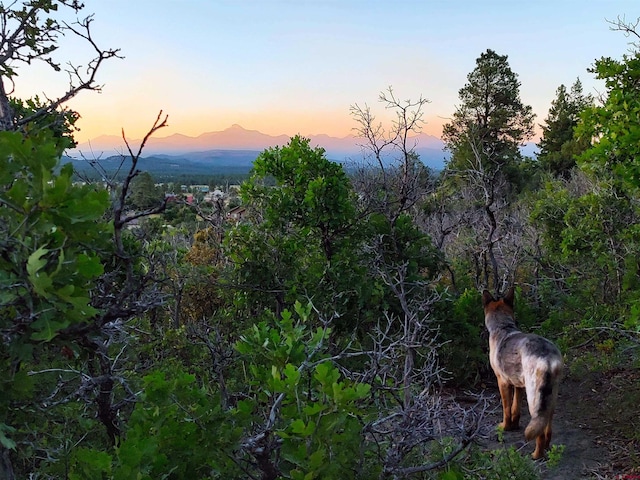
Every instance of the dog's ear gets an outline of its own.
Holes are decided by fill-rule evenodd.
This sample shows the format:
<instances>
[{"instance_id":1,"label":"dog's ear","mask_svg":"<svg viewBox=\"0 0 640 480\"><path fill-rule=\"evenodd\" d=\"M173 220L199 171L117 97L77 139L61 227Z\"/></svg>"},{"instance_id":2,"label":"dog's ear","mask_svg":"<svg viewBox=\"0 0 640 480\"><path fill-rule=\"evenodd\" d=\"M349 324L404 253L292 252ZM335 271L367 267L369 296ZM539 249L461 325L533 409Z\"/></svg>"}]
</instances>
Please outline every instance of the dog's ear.
<instances>
[{"instance_id":1,"label":"dog's ear","mask_svg":"<svg viewBox=\"0 0 640 480\"><path fill-rule=\"evenodd\" d=\"M504 302L512 308L513 308L514 302L514 288L512 285L507 291L504 297L503 298Z\"/></svg>"},{"instance_id":2,"label":"dog's ear","mask_svg":"<svg viewBox=\"0 0 640 480\"><path fill-rule=\"evenodd\" d=\"M482 303L483 307L486 307L487 305L495 300L491 293L487 290L486 289L483 291L482 298Z\"/></svg>"}]
</instances>

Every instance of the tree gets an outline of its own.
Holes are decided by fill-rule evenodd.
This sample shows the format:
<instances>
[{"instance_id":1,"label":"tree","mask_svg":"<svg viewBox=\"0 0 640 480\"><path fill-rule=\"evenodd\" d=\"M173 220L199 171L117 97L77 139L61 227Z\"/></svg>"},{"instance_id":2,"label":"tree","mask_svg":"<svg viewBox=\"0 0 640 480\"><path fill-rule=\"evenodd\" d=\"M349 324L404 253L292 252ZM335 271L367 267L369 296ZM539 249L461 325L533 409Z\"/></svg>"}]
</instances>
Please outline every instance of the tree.
<instances>
[{"instance_id":1,"label":"tree","mask_svg":"<svg viewBox=\"0 0 640 480\"><path fill-rule=\"evenodd\" d=\"M119 49L102 49L94 40L91 33L91 25L93 18L89 16L72 24L56 19L55 14L61 8L72 10L76 14L85 7L79 0L24 0L20 2L13 2L7 7L0 5L0 130L14 130L56 112L66 102L83 90L99 91L100 87L96 82L97 72L104 61L118 56ZM96 55L85 66L70 65L67 70L69 85L67 91L59 97L32 105L31 112L12 108L5 82L15 83L18 63L29 64L36 60L43 61L56 71L61 71L60 65L53 60L51 54L58 49L58 38L68 33L72 34L88 43ZM64 110L60 115L65 116Z\"/></svg>"},{"instance_id":2,"label":"tree","mask_svg":"<svg viewBox=\"0 0 640 480\"><path fill-rule=\"evenodd\" d=\"M578 162L582 168L602 178L607 177L615 181L620 188L637 190L640 185L640 51L629 55L624 55L622 60L603 58L597 60L592 72L596 74L596 78L604 80L606 87L606 99L602 106L593 106L585 111L577 131L578 136L586 141L594 140L593 146L579 157Z\"/></svg>"},{"instance_id":3,"label":"tree","mask_svg":"<svg viewBox=\"0 0 640 480\"><path fill-rule=\"evenodd\" d=\"M640 232L637 227L638 217L637 199L640 186L640 46L636 43L631 53L625 55L619 60L608 57L599 58L591 70L597 78L605 81L606 91L601 104L591 106L584 111L576 130L577 137L591 143L591 147L578 157L577 163L595 185L590 191L574 200L566 215L575 210L583 215L575 215L580 221L566 222L561 245L571 246L564 251L588 257L596 255L597 264L607 267L605 282L601 280L599 285L605 302L617 300L619 305L632 305L631 312L627 311L617 314L616 318L628 318L635 329L638 323L637 305L640 294L637 257L640 250ZM640 38L636 29L638 22L629 25L619 18L612 29L623 31L626 35ZM596 229L591 222L595 221L600 226ZM572 228L576 223L579 228Z\"/></svg>"},{"instance_id":4,"label":"tree","mask_svg":"<svg viewBox=\"0 0 640 480\"><path fill-rule=\"evenodd\" d=\"M147 172L142 172L131 182L130 194L128 201L133 208L145 210L155 207L163 203L163 193L156 186L153 177Z\"/></svg>"},{"instance_id":5,"label":"tree","mask_svg":"<svg viewBox=\"0 0 640 480\"><path fill-rule=\"evenodd\" d=\"M240 223L233 228L226 239L227 253L237 265L235 282L243 286L244 295L254 307L263 303L275 301L271 308L278 314L297 300L304 301L304 296L320 289L322 298L328 302L338 299L333 294L339 284L349 289L362 283L349 281L359 271L355 261L360 255L357 251L355 206L354 193L342 166L327 159L323 148L312 148L308 139L294 136L286 146L267 149L255 160L252 177L240 187L243 201L251 213L253 221ZM341 301L347 304L357 300L357 294L344 295ZM320 309L328 304L316 296L315 303ZM275 186L269 185L269 179L275 180Z\"/></svg>"},{"instance_id":6,"label":"tree","mask_svg":"<svg viewBox=\"0 0 640 480\"><path fill-rule=\"evenodd\" d=\"M574 130L580 119L580 114L595 101L591 95L584 95L581 82L578 78L568 93L565 86L561 85L556 92L556 97L553 101L544 125L542 125L543 134L537 146L541 150L537 158L544 170L551 172L555 176L568 178L572 169L576 164L576 156L584 152L590 145L590 139L585 137L578 138L574 136Z\"/></svg>"},{"instance_id":7,"label":"tree","mask_svg":"<svg viewBox=\"0 0 640 480\"><path fill-rule=\"evenodd\" d=\"M506 55L502 56L489 49L476 60L476 68L467 76L468 82L459 92L461 103L454 114L452 121L443 127L443 138L452 156L446 167L451 170L465 170L471 158L479 154L484 169L491 171L502 169L510 170L507 176L514 177L513 167L521 158L519 147L533 135L534 115L530 106L523 104L519 91L520 83L516 74L510 68Z\"/></svg>"},{"instance_id":8,"label":"tree","mask_svg":"<svg viewBox=\"0 0 640 480\"><path fill-rule=\"evenodd\" d=\"M327 261L330 262L337 247L336 243L354 219L353 194L349 181L341 165L326 159L324 148L311 148L310 140L295 135L287 146L270 148L266 150L255 160L252 179L243 186L243 195L252 197L254 201L267 200L264 204L265 221L270 224L282 228L291 223L302 228L313 228L319 236L321 247ZM276 189L259 185L260 180L271 175L276 181Z\"/></svg>"},{"instance_id":9,"label":"tree","mask_svg":"<svg viewBox=\"0 0 640 480\"><path fill-rule=\"evenodd\" d=\"M567 330L567 325L578 326L569 338L582 347L592 341L595 330L598 341L598 357L606 351L617 352L629 349L629 341L638 343L640 283L638 256L640 251L640 232L638 228L638 189L640 185L640 56L637 43L635 50L619 59L599 58L590 71L605 82L606 90L597 105L592 104L582 111L572 141L587 146L577 158L577 166L567 178L552 179L540 193L532 214L532 222L541 232L541 254L538 258L544 291L551 301L544 302L551 306L548 324ZM613 28L638 39L636 26L618 19Z\"/></svg>"},{"instance_id":10,"label":"tree","mask_svg":"<svg viewBox=\"0 0 640 480\"><path fill-rule=\"evenodd\" d=\"M58 175L54 172L59 160L59 153L50 133L44 131L27 139L17 132L0 132L0 254L0 351L0 374L3 378L0 387L0 411L2 438L0 445L0 479L15 479L11 458L18 461L24 450L15 448L31 425L20 409L13 408L17 403L27 408L33 405L34 381L29 379L24 369L37 364L36 357L46 362L53 344L57 345L58 353L62 347L73 358L73 348L65 337L65 330L87 326L100 313L91 300L99 277L104 274L104 254L110 250L109 240L112 230L103 217L109 203L108 192L90 186L80 187L73 185L71 165L64 166ZM18 434L4 435L20 424L25 425ZM37 434L30 437L33 444L38 445ZM50 385L41 381L41 387Z\"/></svg>"},{"instance_id":11,"label":"tree","mask_svg":"<svg viewBox=\"0 0 640 480\"><path fill-rule=\"evenodd\" d=\"M15 479L14 462L21 463L20 473L26 474L30 450L15 446L22 445L45 450L55 464L57 446L48 447L46 428L36 423L43 418L24 414L44 408L52 423L81 425L83 404L103 426L102 434L70 433L87 441L115 445L122 434L122 421L136 397L123 370L124 354L130 342L127 332L128 325L163 301L156 288L160 280L153 264L144 265L138 244L125 228L132 220L162 210L163 206L133 214L127 214L126 200L131 182L139 172L137 166L141 150L134 154L130 149L132 165L121 187L108 190L100 186L74 184L71 164L60 167L61 143L56 133L43 128L29 133L0 131L0 290L0 370L3 380L0 385L0 433L0 478ZM140 148L154 131L167 124L159 117ZM84 428L94 429L93 419ZM13 425L23 425L19 431Z\"/></svg>"},{"instance_id":12,"label":"tree","mask_svg":"<svg viewBox=\"0 0 640 480\"><path fill-rule=\"evenodd\" d=\"M412 465L411 457L428 458L433 448L440 449L442 439L429 427L433 421L442 421L441 412L434 405L442 400L438 388L441 379L438 358L441 341L438 335L434 307L441 299L435 286L442 268L442 257L427 234L416 226L415 218L421 204L431 197L435 187L435 180L416 154L414 135L420 133L425 99L399 101L391 89L379 95L380 102L396 115L389 128L377 122L370 108L356 105L350 109L358 124L356 131L363 140L363 148L374 160L374 165L358 173L354 182L367 227L367 234L363 240L369 277L380 286L383 307L376 319L368 324L369 341L374 347L368 352L371 368L364 378L382 378L381 384L374 383L371 396L379 405L380 417L367 426L366 432L384 449L380 463L384 466L380 478L398 478L438 468L436 464L421 460L420 466ZM452 453L453 457L465 448L467 442L449 429L450 439L456 438ZM395 421L387 422L389 391L399 406L392 408Z\"/></svg>"},{"instance_id":13,"label":"tree","mask_svg":"<svg viewBox=\"0 0 640 480\"><path fill-rule=\"evenodd\" d=\"M531 107L522 103L519 92L520 82L509 66L506 56L501 56L488 49L476 61L476 67L468 76L468 82L459 92L461 104L455 111L452 121L443 127L443 139L452 156L446 167L441 187L446 202L456 207L448 207L447 219L440 218L438 224L447 224L455 228L458 234L456 241L443 245L460 267L470 269L465 276L474 279L474 288L485 288L491 284L496 291L501 290L501 282L509 284L513 271L507 267L505 249L509 247L505 240L513 238L511 230L518 224L510 220L509 206L520 185L522 157L519 147L533 135L533 115ZM442 212L443 208L434 208L436 212ZM447 229L448 236L453 232ZM459 251L453 252L452 247Z\"/></svg>"},{"instance_id":14,"label":"tree","mask_svg":"<svg viewBox=\"0 0 640 480\"><path fill-rule=\"evenodd\" d=\"M378 123L375 116L368 105L361 106L357 104L350 107L351 113L357 123L356 135L363 140L361 146L365 154L365 160L373 159L373 165L368 164L354 176L354 185L360 196L365 212L375 212L383 214L392 225L404 214L410 210L432 190L434 182L430 171L420 160L415 150L418 142L412 137L420 133L423 125L424 107L429 101L421 96L418 100L400 100L390 87L379 95L379 102L396 115L389 126L385 128L382 123Z\"/></svg>"}]
</instances>

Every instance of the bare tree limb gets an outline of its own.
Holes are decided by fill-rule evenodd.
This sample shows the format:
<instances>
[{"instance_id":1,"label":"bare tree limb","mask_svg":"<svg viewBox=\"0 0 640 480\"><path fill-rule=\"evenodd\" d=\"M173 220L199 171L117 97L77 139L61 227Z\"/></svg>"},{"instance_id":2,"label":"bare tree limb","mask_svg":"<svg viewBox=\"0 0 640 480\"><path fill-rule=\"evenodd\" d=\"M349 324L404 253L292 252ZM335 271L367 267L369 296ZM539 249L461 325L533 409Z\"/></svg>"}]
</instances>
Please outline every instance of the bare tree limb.
<instances>
[{"instance_id":1,"label":"bare tree limb","mask_svg":"<svg viewBox=\"0 0 640 480\"><path fill-rule=\"evenodd\" d=\"M610 25L610 30L623 32L624 36L628 38L634 38L638 39L634 41L629 41L636 51L640 49L640 32L638 31L638 27L640 24L640 16L634 21L627 21L625 16L619 16L614 20L606 20Z\"/></svg>"}]
</instances>

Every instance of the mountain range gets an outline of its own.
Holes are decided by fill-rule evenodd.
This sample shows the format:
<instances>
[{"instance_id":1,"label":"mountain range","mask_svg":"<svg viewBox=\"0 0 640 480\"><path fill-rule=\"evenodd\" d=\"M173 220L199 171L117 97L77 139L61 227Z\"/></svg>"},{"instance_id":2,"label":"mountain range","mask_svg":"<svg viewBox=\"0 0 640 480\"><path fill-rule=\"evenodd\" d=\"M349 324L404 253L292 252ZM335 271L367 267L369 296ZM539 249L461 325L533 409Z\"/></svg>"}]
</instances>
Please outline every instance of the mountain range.
<instances>
[{"instance_id":1,"label":"mountain range","mask_svg":"<svg viewBox=\"0 0 640 480\"><path fill-rule=\"evenodd\" d=\"M254 154L253 160L264 148L287 145L291 137L285 135L271 136L255 130L249 130L235 124L225 130L205 133L195 137L179 134L162 137L151 137L143 150L143 157L163 155L174 157L205 160L208 155L219 159L225 156L222 152L241 151L250 156ZM334 137L324 134L308 136L312 146L324 148L329 159L340 162L358 162L364 158L363 139L351 135L343 137ZM102 158L121 154L124 150L124 145L121 137L114 135L104 135L78 145L75 149L68 152L71 157L82 155L87 158ZM441 169L447 155L443 150L444 144L442 140L434 136L422 133L409 139L411 146L415 145L415 150L426 165L432 168ZM138 139L129 142L132 147L137 149L142 140ZM230 158L239 156L229 153Z\"/></svg>"}]
</instances>

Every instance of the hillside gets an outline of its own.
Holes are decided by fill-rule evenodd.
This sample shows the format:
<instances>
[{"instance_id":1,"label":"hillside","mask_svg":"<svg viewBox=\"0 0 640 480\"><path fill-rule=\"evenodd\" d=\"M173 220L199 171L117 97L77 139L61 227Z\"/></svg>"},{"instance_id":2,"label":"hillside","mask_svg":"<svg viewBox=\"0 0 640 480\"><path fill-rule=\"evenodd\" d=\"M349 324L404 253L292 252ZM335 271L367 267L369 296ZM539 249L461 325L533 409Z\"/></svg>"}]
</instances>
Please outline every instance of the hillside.
<instances>
[{"instance_id":1,"label":"hillside","mask_svg":"<svg viewBox=\"0 0 640 480\"><path fill-rule=\"evenodd\" d=\"M197 152L189 154L175 155L158 154L140 158L138 165L139 169L150 173L157 181L168 181L185 176L194 177L209 177L215 175L246 175L251 169L253 162L260 152L248 150L214 150L205 152ZM131 158L118 155L114 155L94 161L65 156L62 163L72 163L75 171L82 177L96 178L97 172L94 166L97 162L109 177L126 171L131 167Z\"/></svg>"}]
</instances>

